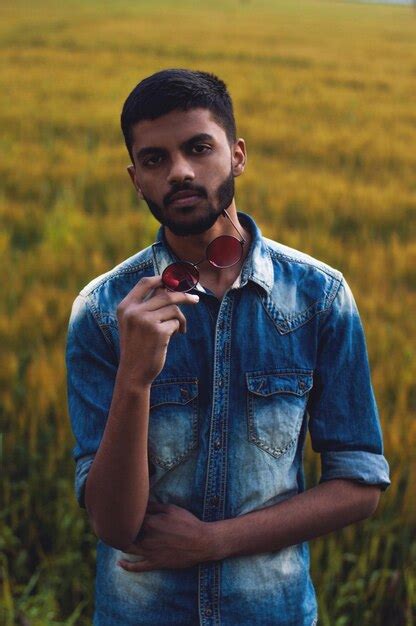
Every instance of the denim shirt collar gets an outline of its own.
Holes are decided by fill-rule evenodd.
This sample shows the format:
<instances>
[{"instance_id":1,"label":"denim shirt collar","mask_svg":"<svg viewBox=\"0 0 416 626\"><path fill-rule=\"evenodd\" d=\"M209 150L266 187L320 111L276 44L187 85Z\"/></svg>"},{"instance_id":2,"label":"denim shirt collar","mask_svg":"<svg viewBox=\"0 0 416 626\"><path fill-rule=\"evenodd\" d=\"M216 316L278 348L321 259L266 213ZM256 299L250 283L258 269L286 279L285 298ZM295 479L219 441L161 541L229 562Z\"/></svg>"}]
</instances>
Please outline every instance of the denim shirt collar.
<instances>
[{"instance_id":1,"label":"denim shirt collar","mask_svg":"<svg viewBox=\"0 0 416 626\"><path fill-rule=\"evenodd\" d=\"M249 230L252 236L252 239L249 252L243 265L241 271L241 276L240 287L242 287L250 280L256 283L265 289L268 294L272 291L274 280L273 263L266 243L259 228L252 217L247 214L242 212L237 212L238 218L245 228ZM156 272L161 275L166 267L171 263L179 260L170 247L166 239L163 226L159 227L155 242L152 246L155 268Z\"/></svg>"}]
</instances>

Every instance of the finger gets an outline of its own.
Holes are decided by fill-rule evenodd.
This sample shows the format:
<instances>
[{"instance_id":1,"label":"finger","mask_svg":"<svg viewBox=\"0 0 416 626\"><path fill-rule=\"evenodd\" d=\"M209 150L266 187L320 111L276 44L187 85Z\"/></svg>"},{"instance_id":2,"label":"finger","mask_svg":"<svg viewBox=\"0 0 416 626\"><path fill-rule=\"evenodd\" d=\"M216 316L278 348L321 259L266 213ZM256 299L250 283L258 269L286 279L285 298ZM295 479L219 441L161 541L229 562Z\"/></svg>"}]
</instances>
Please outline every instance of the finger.
<instances>
[{"instance_id":1,"label":"finger","mask_svg":"<svg viewBox=\"0 0 416 626\"><path fill-rule=\"evenodd\" d=\"M157 512L165 512L168 508L169 505L161 503L155 502L149 502L147 506L147 511L150 512L156 513Z\"/></svg>"},{"instance_id":2,"label":"finger","mask_svg":"<svg viewBox=\"0 0 416 626\"><path fill-rule=\"evenodd\" d=\"M150 571L157 568L149 561L145 560L135 562L131 562L123 560L119 560L116 564L127 571L134 572L139 572Z\"/></svg>"},{"instance_id":3,"label":"finger","mask_svg":"<svg viewBox=\"0 0 416 626\"><path fill-rule=\"evenodd\" d=\"M140 544L140 540L135 540L124 552L127 554L144 557L145 556L145 552L144 548L142 548Z\"/></svg>"},{"instance_id":4,"label":"finger","mask_svg":"<svg viewBox=\"0 0 416 626\"><path fill-rule=\"evenodd\" d=\"M172 319L162 322L161 321L161 325L170 337L175 333L179 331L180 325L180 321L176 318Z\"/></svg>"},{"instance_id":5,"label":"finger","mask_svg":"<svg viewBox=\"0 0 416 626\"><path fill-rule=\"evenodd\" d=\"M179 331L185 334L186 330L186 319L184 315L177 305L169 305L171 306L166 306L158 310L154 315L158 315L159 322L164 322L169 320L176 319L180 322Z\"/></svg>"},{"instance_id":6,"label":"finger","mask_svg":"<svg viewBox=\"0 0 416 626\"><path fill-rule=\"evenodd\" d=\"M144 301L152 295L152 290L163 285L162 280L160 275L144 277L140 280L138 282L128 294L129 298L140 301L140 302Z\"/></svg>"},{"instance_id":7,"label":"finger","mask_svg":"<svg viewBox=\"0 0 416 626\"><path fill-rule=\"evenodd\" d=\"M197 294L193 294L182 292L170 292L165 289L160 289L158 287L147 301L146 310L151 311L156 310L170 304L194 304L199 302L199 297Z\"/></svg>"}]
</instances>

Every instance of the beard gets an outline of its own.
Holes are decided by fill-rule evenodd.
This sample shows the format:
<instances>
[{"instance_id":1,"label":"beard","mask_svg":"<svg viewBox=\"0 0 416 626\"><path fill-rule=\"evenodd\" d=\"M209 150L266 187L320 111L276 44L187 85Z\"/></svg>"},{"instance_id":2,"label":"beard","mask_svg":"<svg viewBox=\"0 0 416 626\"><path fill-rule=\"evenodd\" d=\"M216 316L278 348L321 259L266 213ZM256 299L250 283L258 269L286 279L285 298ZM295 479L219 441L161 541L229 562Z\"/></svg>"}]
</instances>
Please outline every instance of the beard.
<instances>
[{"instance_id":1,"label":"beard","mask_svg":"<svg viewBox=\"0 0 416 626\"><path fill-rule=\"evenodd\" d=\"M207 191L202 187L183 185L172 190L168 199L179 191L188 190L193 189L202 196L198 203L203 204L205 199L205 209L204 214L200 216L193 223L182 224L166 215L166 209L162 207L149 198L143 195L143 197L153 215L162 225L168 227L176 236L187 236L200 234L210 229L222 214L224 210L228 208L233 201L235 189L234 178L231 168L230 173L218 187L214 195L215 199L213 203L207 200ZM194 210L194 206L190 205L182 208L182 213L188 213Z\"/></svg>"}]
</instances>

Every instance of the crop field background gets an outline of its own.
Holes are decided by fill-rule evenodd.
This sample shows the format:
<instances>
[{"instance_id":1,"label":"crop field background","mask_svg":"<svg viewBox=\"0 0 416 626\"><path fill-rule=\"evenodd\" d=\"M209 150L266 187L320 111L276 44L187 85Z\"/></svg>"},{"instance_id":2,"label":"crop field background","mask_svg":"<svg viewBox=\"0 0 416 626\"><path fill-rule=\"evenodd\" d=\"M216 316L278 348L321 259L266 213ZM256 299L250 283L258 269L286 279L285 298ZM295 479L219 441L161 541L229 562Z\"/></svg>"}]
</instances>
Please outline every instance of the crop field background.
<instances>
[{"instance_id":1,"label":"crop field background","mask_svg":"<svg viewBox=\"0 0 416 626\"><path fill-rule=\"evenodd\" d=\"M317 257L342 271L354 292L365 330L392 484L382 495L376 513L369 519L310 542L312 576L317 590L321 626L414 625L416 608L416 453L416 103L416 11L413 7L306 0L114 1L23 2L3 0L0 9L0 124L0 253L3 290L0 305L0 463L0 624L34 626L92 624L95 541L84 511L78 508L73 491L72 437L67 410L64 352L69 313L76 294L90 280L152 242L158 226L145 204L139 204L125 169L129 162L119 125L120 110L129 91L145 76L165 67L186 67L214 72L226 81L234 101L239 136L246 138L249 159L245 174L237 180L237 208L254 216L264 235ZM308 488L319 481L320 464L308 441L305 458Z\"/></svg>"}]
</instances>

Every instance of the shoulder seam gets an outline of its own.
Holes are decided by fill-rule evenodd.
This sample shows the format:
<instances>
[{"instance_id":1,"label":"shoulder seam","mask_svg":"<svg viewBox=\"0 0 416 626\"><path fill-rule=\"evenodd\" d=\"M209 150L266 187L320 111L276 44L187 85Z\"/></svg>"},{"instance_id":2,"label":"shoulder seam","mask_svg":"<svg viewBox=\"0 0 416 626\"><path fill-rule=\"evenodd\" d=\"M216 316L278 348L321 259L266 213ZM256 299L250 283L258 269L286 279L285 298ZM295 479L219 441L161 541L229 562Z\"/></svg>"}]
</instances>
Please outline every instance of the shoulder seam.
<instances>
[{"instance_id":1,"label":"shoulder seam","mask_svg":"<svg viewBox=\"0 0 416 626\"><path fill-rule=\"evenodd\" d=\"M334 287L328 295L328 298L329 302L328 307L321 312L323 315L321 316L322 322L328 317L331 311L334 302L338 294L340 289L344 282L344 277L343 274L337 284L335 283Z\"/></svg>"},{"instance_id":2,"label":"shoulder seam","mask_svg":"<svg viewBox=\"0 0 416 626\"><path fill-rule=\"evenodd\" d=\"M114 346L109 338L103 330L103 326L100 320L100 316L99 312L90 298L90 294L85 295L80 292L78 295L84 299L86 305L105 340L113 352L115 352Z\"/></svg>"},{"instance_id":3,"label":"shoulder seam","mask_svg":"<svg viewBox=\"0 0 416 626\"><path fill-rule=\"evenodd\" d=\"M340 277L335 278L334 283L334 285L331 291L329 292L328 297L329 304L326 310L329 311L331 308L335 299L344 280L344 279L342 272Z\"/></svg>"},{"instance_id":4,"label":"shoulder seam","mask_svg":"<svg viewBox=\"0 0 416 626\"><path fill-rule=\"evenodd\" d=\"M342 279L342 272L341 272L335 268L331 268L327 265L317 259L315 262L309 261L306 259L298 258L295 256L291 256L289 255L274 249L266 243L267 248L271 256L272 257L285 259L293 262L305 264L320 270L333 278L340 280Z\"/></svg>"},{"instance_id":5,"label":"shoulder seam","mask_svg":"<svg viewBox=\"0 0 416 626\"><path fill-rule=\"evenodd\" d=\"M118 270L110 270L103 275L101 280L93 287L87 293L81 293L85 290L89 283L80 291L80 295L84 297L90 296L94 294L96 290L108 281L118 276L136 272L146 268L153 266L153 259L149 259L137 265ZM94 278L93 280L89 282L93 282Z\"/></svg>"}]
</instances>

